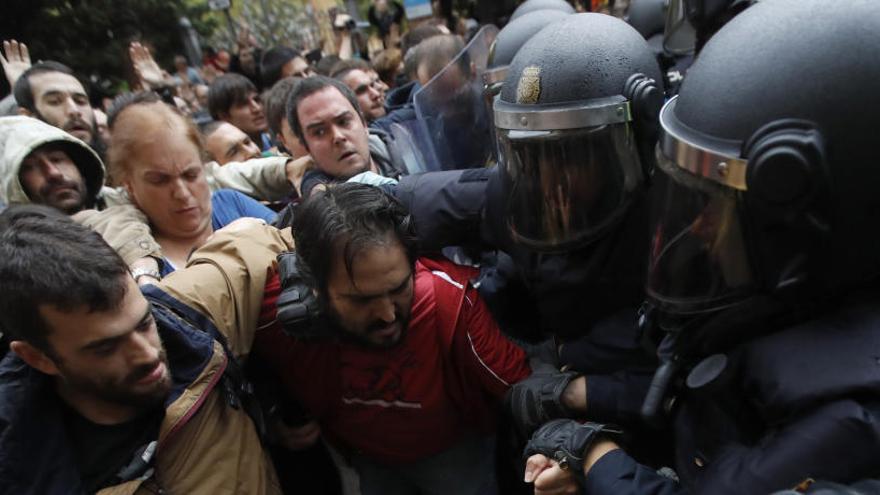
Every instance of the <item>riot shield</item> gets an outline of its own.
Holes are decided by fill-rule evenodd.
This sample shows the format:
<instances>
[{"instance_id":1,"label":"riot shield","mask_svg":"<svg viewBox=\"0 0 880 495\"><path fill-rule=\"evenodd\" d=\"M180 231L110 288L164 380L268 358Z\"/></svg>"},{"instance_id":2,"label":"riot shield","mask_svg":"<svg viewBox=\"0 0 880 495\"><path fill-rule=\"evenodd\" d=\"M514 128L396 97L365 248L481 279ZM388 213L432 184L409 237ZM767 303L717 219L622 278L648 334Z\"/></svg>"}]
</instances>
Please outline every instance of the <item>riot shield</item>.
<instances>
[{"instance_id":1,"label":"riot shield","mask_svg":"<svg viewBox=\"0 0 880 495\"><path fill-rule=\"evenodd\" d=\"M412 132L414 142L425 161L424 168L429 171L482 167L494 161L493 121L490 110L483 100L483 74L486 70L490 48L499 30L492 24L483 27L455 58L414 95L414 103L420 132Z\"/></svg>"},{"instance_id":2,"label":"riot shield","mask_svg":"<svg viewBox=\"0 0 880 495\"><path fill-rule=\"evenodd\" d=\"M418 144L425 140L420 136L423 130L416 119L392 123L390 130L393 137L393 142L399 156L407 169L407 173L411 175L428 171L426 166L427 161L423 153L425 147Z\"/></svg>"}]
</instances>

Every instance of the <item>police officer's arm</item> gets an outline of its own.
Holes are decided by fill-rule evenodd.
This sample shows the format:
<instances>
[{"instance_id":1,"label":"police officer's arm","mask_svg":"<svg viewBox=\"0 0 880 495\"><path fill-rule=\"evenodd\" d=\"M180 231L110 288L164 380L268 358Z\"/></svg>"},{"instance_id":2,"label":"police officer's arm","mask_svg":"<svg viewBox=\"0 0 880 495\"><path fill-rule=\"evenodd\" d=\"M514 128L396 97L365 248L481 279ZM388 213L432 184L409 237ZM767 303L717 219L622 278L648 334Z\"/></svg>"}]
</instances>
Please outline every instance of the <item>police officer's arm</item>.
<instances>
[{"instance_id":1,"label":"police officer's arm","mask_svg":"<svg viewBox=\"0 0 880 495\"><path fill-rule=\"evenodd\" d=\"M605 440L596 443L586 456L583 467L585 478L582 491L578 485L577 476L571 469L564 469L555 461L543 455L537 454L528 458L526 466L525 482L534 483L535 495L556 494L589 494L612 493L622 495L681 495L686 493L685 489L672 479L658 474L655 470L637 463L613 442Z\"/></svg>"},{"instance_id":2,"label":"police officer's arm","mask_svg":"<svg viewBox=\"0 0 880 495\"><path fill-rule=\"evenodd\" d=\"M227 338L231 350L238 358L244 358L249 354L258 322L267 279L275 268L277 254L294 248L289 229L280 230L267 225L249 225L244 221L245 228L237 229L228 227L218 231L200 248L192 254L186 268L177 271L164 278L158 286L166 292L209 317L217 327Z\"/></svg>"},{"instance_id":3,"label":"police officer's arm","mask_svg":"<svg viewBox=\"0 0 880 495\"><path fill-rule=\"evenodd\" d=\"M708 465L697 486L700 493L766 493L795 486L807 479L852 480L876 475L877 461L880 456L880 401L861 403L855 400L844 399L822 405L777 428L757 442L755 446L734 445L726 449Z\"/></svg>"},{"instance_id":4,"label":"police officer's arm","mask_svg":"<svg viewBox=\"0 0 880 495\"><path fill-rule=\"evenodd\" d=\"M414 220L421 248L427 251L436 251L447 246L478 247L495 244L483 220L489 181L494 169L469 169L418 174L401 177L398 185L391 188L392 194L404 204L410 212Z\"/></svg>"},{"instance_id":5,"label":"police officer's arm","mask_svg":"<svg viewBox=\"0 0 880 495\"><path fill-rule=\"evenodd\" d=\"M653 470L638 464L617 445L615 439L619 438L620 430L612 425L589 422L581 423L568 419L555 419L543 425L532 435L525 448L525 453L528 457L524 478L525 482L534 482L535 494L570 494L581 493L580 487L584 487L584 493L593 494L611 493L618 494L641 494L670 495L684 492L676 483Z\"/></svg>"},{"instance_id":6,"label":"police officer's arm","mask_svg":"<svg viewBox=\"0 0 880 495\"><path fill-rule=\"evenodd\" d=\"M876 469L876 460L880 454L880 403L862 404L852 400L843 400L821 406L759 440L754 446L735 444L724 447L715 460L693 459L706 465L698 476L695 492L716 494L767 493L796 486L808 479L850 480L871 476ZM680 486L647 467L640 465L622 450L615 450L602 455L594 464L586 466L585 493L641 494L662 495L684 492Z\"/></svg>"}]
</instances>

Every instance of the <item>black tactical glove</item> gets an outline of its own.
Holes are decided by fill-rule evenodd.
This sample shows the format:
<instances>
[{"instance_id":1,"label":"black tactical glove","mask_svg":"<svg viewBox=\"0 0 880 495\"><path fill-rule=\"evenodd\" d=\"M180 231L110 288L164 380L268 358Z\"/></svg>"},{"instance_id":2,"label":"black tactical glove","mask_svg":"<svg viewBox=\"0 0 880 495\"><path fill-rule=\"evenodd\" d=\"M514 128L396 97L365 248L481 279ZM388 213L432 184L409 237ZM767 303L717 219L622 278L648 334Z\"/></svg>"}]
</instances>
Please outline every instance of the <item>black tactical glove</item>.
<instances>
[{"instance_id":1,"label":"black tactical glove","mask_svg":"<svg viewBox=\"0 0 880 495\"><path fill-rule=\"evenodd\" d=\"M575 417L575 412L566 407L562 402L562 395L569 383L580 375L573 372L560 372L556 373L535 373L524 380L513 385L508 393L508 405L519 433L527 439L539 426L553 419Z\"/></svg>"},{"instance_id":2,"label":"black tactical glove","mask_svg":"<svg viewBox=\"0 0 880 495\"><path fill-rule=\"evenodd\" d=\"M583 464L586 453L599 435L606 435L611 434L618 435L622 432L611 426L595 423L580 423L576 421L567 419L556 419L545 424L537 430L527 444L524 451L524 460L535 454L542 454L559 463L560 468L573 470L579 480L583 477Z\"/></svg>"}]
</instances>

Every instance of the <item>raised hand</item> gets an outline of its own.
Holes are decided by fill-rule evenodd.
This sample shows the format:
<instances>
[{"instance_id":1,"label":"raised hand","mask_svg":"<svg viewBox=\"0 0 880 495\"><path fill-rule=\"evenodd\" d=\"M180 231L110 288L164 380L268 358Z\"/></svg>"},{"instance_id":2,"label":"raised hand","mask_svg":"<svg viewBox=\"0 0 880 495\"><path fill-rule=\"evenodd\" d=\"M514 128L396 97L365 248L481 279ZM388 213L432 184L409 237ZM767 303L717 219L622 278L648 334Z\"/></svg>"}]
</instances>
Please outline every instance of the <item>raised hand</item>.
<instances>
[{"instance_id":1,"label":"raised hand","mask_svg":"<svg viewBox=\"0 0 880 495\"><path fill-rule=\"evenodd\" d=\"M3 53L0 53L0 64L1 65L11 88L19 78L32 65L28 49L26 45L15 40L3 40Z\"/></svg>"},{"instance_id":2,"label":"raised hand","mask_svg":"<svg viewBox=\"0 0 880 495\"><path fill-rule=\"evenodd\" d=\"M142 45L138 42L131 42L129 49L129 53L135 73L145 89L151 89L164 86L168 83L165 79L165 75L153 57L148 48Z\"/></svg>"}]
</instances>

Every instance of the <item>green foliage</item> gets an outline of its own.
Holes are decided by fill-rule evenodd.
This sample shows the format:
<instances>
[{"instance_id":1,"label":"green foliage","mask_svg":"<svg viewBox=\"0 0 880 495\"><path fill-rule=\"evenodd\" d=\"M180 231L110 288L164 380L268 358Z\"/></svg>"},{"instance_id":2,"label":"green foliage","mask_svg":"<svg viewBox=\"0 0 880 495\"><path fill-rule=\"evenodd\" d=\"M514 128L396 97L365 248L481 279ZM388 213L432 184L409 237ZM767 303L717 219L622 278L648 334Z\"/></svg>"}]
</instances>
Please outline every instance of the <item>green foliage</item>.
<instances>
[{"instance_id":1,"label":"green foliage","mask_svg":"<svg viewBox=\"0 0 880 495\"><path fill-rule=\"evenodd\" d=\"M233 0L231 10L236 32L243 26L247 25L261 47L269 48L280 45L310 49L320 45L320 36L317 26L317 21L306 0ZM225 24L213 31L207 43L213 46L233 49L236 43ZM213 18L219 18L223 14L217 13Z\"/></svg>"},{"instance_id":2,"label":"green foliage","mask_svg":"<svg viewBox=\"0 0 880 495\"><path fill-rule=\"evenodd\" d=\"M197 30L206 34L216 28L216 21L202 19L202 13L208 9L204 2L192 2L180 0L4 0L4 15L0 16L0 31L3 40L13 38L27 43L33 60L47 59L56 60L71 66L77 73L105 91L115 91L122 88L131 77L127 51L128 44L134 40L140 40L152 48L161 67L171 69L173 56L184 51L178 22L181 16L188 15Z\"/></svg>"}]
</instances>

